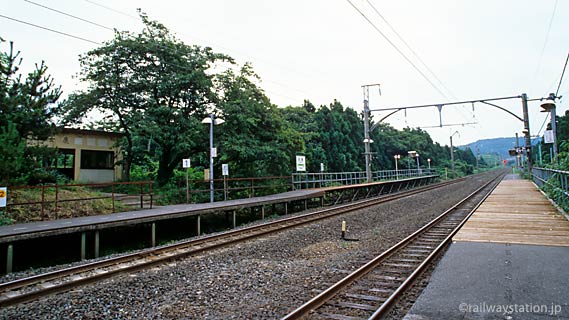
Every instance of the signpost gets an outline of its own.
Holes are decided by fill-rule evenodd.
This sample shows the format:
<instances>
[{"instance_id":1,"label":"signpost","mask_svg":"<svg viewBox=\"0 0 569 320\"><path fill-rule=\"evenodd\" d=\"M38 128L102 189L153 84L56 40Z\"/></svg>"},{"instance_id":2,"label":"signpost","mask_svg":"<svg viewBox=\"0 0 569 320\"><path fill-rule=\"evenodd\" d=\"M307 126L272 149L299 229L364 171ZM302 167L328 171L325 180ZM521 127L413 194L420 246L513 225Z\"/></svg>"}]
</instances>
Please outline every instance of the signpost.
<instances>
[{"instance_id":1,"label":"signpost","mask_svg":"<svg viewBox=\"0 0 569 320\"><path fill-rule=\"evenodd\" d=\"M6 207L7 203L7 188L5 187L0 187L0 208Z\"/></svg>"},{"instance_id":2,"label":"signpost","mask_svg":"<svg viewBox=\"0 0 569 320\"><path fill-rule=\"evenodd\" d=\"M227 200L228 192L227 178L229 175L229 169L228 164L222 164L222 174L224 178L224 198L225 202Z\"/></svg>"},{"instance_id":3,"label":"signpost","mask_svg":"<svg viewBox=\"0 0 569 320\"><path fill-rule=\"evenodd\" d=\"M296 158L296 170L299 171L305 172L306 170L306 163L305 156L297 155Z\"/></svg>"},{"instance_id":4,"label":"signpost","mask_svg":"<svg viewBox=\"0 0 569 320\"><path fill-rule=\"evenodd\" d=\"M186 189L187 203L191 202L190 201L189 182L189 168L191 167L191 163L189 158L187 159L183 159L182 164L182 166L185 170L186 168Z\"/></svg>"}]
</instances>

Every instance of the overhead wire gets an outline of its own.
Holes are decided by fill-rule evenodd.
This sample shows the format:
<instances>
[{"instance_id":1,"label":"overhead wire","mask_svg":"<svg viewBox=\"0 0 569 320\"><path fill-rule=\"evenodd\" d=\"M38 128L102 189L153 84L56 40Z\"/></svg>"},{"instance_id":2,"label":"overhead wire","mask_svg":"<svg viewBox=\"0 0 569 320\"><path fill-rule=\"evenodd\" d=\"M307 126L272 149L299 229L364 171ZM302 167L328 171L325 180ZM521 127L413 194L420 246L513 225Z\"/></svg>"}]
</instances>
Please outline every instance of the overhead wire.
<instances>
[{"instance_id":1,"label":"overhead wire","mask_svg":"<svg viewBox=\"0 0 569 320\"><path fill-rule=\"evenodd\" d=\"M557 96L559 92L561 86L562 80L563 80L566 69L569 59L569 51L563 68L563 69L557 88L556 93L555 95Z\"/></svg>"},{"instance_id":2,"label":"overhead wire","mask_svg":"<svg viewBox=\"0 0 569 320\"><path fill-rule=\"evenodd\" d=\"M396 36L407 48L412 54L421 64L434 78L442 88L446 90L453 99L457 99L453 92L449 89L435 73L424 61L419 55L409 44L385 17L380 12L377 7L372 4L370 0L365 0L368 4L373 10L382 20ZM467 116L460 110L462 109L457 109L463 118L468 122ZM463 108L465 106L460 106ZM474 112L471 113L474 115Z\"/></svg>"},{"instance_id":3,"label":"overhead wire","mask_svg":"<svg viewBox=\"0 0 569 320\"><path fill-rule=\"evenodd\" d=\"M447 100L449 100L448 96L425 75L425 73L420 70L415 63L412 62L394 42L390 40L384 32L383 32L351 1L347 0L350 5L382 36L418 73L442 96ZM397 36L407 47L413 54L437 80L449 93L450 95L454 97L453 93L445 86L442 82L418 55L403 38L379 11L376 7L367 0L366 1L372 8ZM460 110L462 109L457 109L462 117L463 117L467 122L471 120Z\"/></svg>"},{"instance_id":4,"label":"overhead wire","mask_svg":"<svg viewBox=\"0 0 569 320\"><path fill-rule=\"evenodd\" d=\"M365 0L373 10L383 21L397 37L409 50L413 55L437 81L450 95L453 99L457 99L456 97L450 89L448 89L440 79L433 71L416 52L409 44L391 24L379 11L369 0Z\"/></svg>"},{"instance_id":5,"label":"overhead wire","mask_svg":"<svg viewBox=\"0 0 569 320\"><path fill-rule=\"evenodd\" d=\"M63 11L46 6L33 1L28 0L24 0L24 1L50 11L87 23L107 30L114 31L118 29L112 28L75 15L70 14ZM45 27L17 19L2 15L0 17L1 17L31 26L62 35L94 44L98 45L102 45L103 43L88 39L84 37L76 36L72 34ZM291 100L303 100L305 99L293 98L287 95L281 94L271 91L271 93L284 97ZM170 63L165 63L165 64L183 69L185 69L188 67ZM286 85L270 80L266 80L266 82L271 82L283 87L287 87ZM101 6L106 9L114 11L123 14L127 14L102 5ZM156 48L165 48L167 47L155 44ZM301 90L288 87L288 88L299 92L304 92ZM93 1L85 0L87 2L97 5L99 5ZM172 48L168 48L169 50Z\"/></svg>"},{"instance_id":6,"label":"overhead wire","mask_svg":"<svg viewBox=\"0 0 569 320\"><path fill-rule=\"evenodd\" d=\"M214 42L207 40L201 39L193 35L191 35L182 32L178 32L179 34L184 35L199 41L203 43L209 43L210 46L214 46L219 48L225 50L252 60L274 66L282 71L310 77L315 78L313 74L308 73L297 70L294 70L285 65L277 64L271 61L257 57L254 57L246 53L235 50ZM111 7L103 5L95 1L91 0L83 0L86 2L128 17L138 21L140 21L139 17L131 15L123 11L115 9ZM311 70L311 72L319 73L321 75L325 76L325 79L329 79L331 78L330 74L326 74L319 70ZM264 82L272 82L281 86L287 87L284 84L270 80L265 79ZM303 92L302 90L294 89L295 91Z\"/></svg>"},{"instance_id":7,"label":"overhead wire","mask_svg":"<svg viewBox=\"0 0 569 320\"><path fill-rule=\"evenodd\" d=\"M38 3L33 1L28 0L24 0L24 1L29 3L57 13L85 22L111 31L114 31L114 29L92 21L70 14Z\"/></svg>"},{"instance_id":8,"label":"overhead wire","mask_svg":"<svg viewBox=\"0 0 569 320\"><path fill-rule=\"evenodd\" d=\"M428 83L443 97L448 100L447 95L438 88L424 73L424 72L419 69L416 64L411 61L381 30L356 6L352 2L351 0L346 0L373 28L401 55Z\"/></svg>"},{"instance_id":9,"label":"overhead wire","mask_svg":"<svg viewBox=\"0 0 569 320\"><path fill-rule=\"evenodd\" d=\"M91 40L78 36L73 35L65 32L60 31L46 27L35 24L25 21L14 18L0 14L0 17L20 23L31 26L51 32L55 33L69 37L87 42L98 45L101 45L101 43Z\"/></svg>"},{"instance_id":10,"label":"overhead wire","mask_svg":"<svg viewBox=\"0 0 569 320\"><path fill-rule=\"evenodd\" d=\"M534 79L538 79L539 72L541 71L541 66L546 47L548 42L549 36L554 19L558 2L558 0L555 0L555 1L552 12L549 22L544 41L540 55L538 62L538 65L535 71L534 75Z\"/></svg>"}]
</instances>

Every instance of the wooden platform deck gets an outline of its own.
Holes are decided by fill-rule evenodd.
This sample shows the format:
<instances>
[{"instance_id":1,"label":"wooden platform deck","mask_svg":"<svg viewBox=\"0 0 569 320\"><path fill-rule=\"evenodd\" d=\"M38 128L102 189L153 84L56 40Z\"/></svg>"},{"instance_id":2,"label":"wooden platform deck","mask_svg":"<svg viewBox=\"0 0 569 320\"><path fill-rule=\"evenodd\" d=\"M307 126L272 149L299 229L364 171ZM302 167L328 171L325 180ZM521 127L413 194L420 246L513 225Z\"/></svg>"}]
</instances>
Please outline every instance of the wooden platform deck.
<instances>
[{"instance_id":1,"label":"wooden platform deck","mask_svg":"<svg viewBox=\"0 0 569 320\"><path fill-rule=\"evenodd\" d=\"M477 210L454 237L454 241L488 242L556 246L569 246L569 221L564 217L557 210L532 182L525 180L503 180L487 199Z\"/></svg>"}]
</instances>

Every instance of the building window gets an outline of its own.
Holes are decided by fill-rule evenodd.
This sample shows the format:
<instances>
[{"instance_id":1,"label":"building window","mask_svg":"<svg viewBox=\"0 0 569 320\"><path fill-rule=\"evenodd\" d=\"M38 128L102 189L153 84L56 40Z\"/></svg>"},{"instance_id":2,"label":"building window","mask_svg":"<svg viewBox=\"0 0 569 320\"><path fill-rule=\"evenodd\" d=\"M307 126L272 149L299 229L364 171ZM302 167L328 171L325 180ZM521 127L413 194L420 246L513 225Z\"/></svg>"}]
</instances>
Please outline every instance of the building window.
<instances>
[{"instance_id":1,"label":"building window","mask_svg":"<svg viewBox=\"0 0 569 320\"><path fill-rule=\"evenodd\" d=\"M103 151L81 150L81 169L113 169L114 165L114 152L110 151Z\"/></svg>"},{"instance_id":2,"label":"building window","mask_svg":"<svg viewBox=\"0 0 569 320\"><path fill-rule=\"evenodd\" d=\"M58 149L58 153L57 157L56 168L74 168L75 149Z\"/></svg>"}]
</instances>

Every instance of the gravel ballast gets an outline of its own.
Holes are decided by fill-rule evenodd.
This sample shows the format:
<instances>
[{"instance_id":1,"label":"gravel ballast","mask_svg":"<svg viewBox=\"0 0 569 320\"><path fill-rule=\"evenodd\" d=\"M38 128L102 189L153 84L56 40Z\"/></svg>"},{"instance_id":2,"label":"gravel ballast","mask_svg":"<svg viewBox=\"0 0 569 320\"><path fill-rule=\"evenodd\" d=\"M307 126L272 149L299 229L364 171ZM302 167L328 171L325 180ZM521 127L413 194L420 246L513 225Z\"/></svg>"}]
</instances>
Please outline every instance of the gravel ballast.
<instances>
[{"instance_id":1,"label":"gravel ballast","mask_svg":"<svg viewBox=\"0 0 569 320\"><path fill-rule=\"evenodd\" d=\"M99 283L39 300L0 310L0 317L7 319L68 319L72 318L95 319L107 318L120 319L274 319L282 317L375 256L381 253L443 212L479 187L487 177L475 176L465 181L341 216L214 251L132 274L121 275ZM346 220L348 227L347 237L360 240L347 242L340 239L341 220Z\"/></svg>"}]
</instances>

